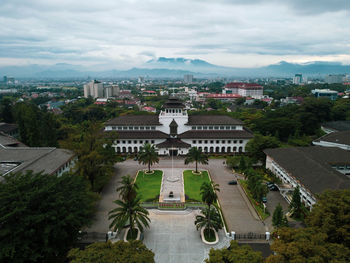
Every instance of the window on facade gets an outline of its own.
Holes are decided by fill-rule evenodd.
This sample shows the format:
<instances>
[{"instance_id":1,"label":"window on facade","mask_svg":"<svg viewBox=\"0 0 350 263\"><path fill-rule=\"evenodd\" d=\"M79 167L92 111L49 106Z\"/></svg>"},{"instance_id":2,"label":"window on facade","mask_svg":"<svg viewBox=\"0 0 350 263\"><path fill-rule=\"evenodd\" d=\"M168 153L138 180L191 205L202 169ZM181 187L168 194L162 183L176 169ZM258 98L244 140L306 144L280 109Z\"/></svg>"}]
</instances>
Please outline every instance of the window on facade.
<instances>
[{"instance_id":1,"label":"window on facade","mask_svg":"<svg viewBox=\"0 0 350 263\"><path fill-rule=\"evenodd\" d=\"M237 140L234 140L235 145L237 142Z\"/></svg>"},{"instance_id":2,"label":"window on facade","mask_svg":"<svg viewBox=\"0 0 350 263\"><path fill-rule=\"evenodd\" d=\"M121 143L119 142L121 141L117 140L117 144Z\"/></svg>"},{"instance_id":3,"label":"window on facade","mask_svg":"<svg viewBox=\"0 0 350 263\"><path fill-rule=\"evenodd\" d=\"M196 142L196 140L193 140L194 145Z\"/></svg>"},{"instance_id":4,"label":"window on facade","mask_svg":"<svg viewBox=\"0 0 350 263\"><path fill-rule=\"evenodd\" d=\"M111 128L114 130L116 130L116 127L114 126Z\"/></svg>"},{"instance_id":5,"label":"window on facade","mask_svg":"<svg viewBox=\"0 0 350 263\"><path fill-rule=\"evenodd\" d=\"M136 142L138 141L134 140L134 144L138 143Z\"/></svg>"},{"instance_id":6,"label":"window on facade","mask_svg":"<svg viewBox=\"0 0 350 263\"><path fill-rule=\"evenodd\" d=\"M230 126L226 126L226 130L230 130Z\"/></svg>"},{"instance_id":7,"label":"window on facade","mask_svg":"<svg viewBox=\"0 0 350 263\"><path fill-rule=\"evenodd\" d=\"M150 142L148 141L147 139L145 142L146 144Z\"/></svg>"},{"instance_id":8,"label":"window on facade","mask_svg":"<svg viewBox=\"0 0 350 263\"><path fill-rule=\"evenodd\" d=\"M207 130L207 127L205 126L203 126L203 130Z\"/></svg>"},{"instance_id":9,"label":"window on facade","mask_svg":"<svg viewBox=\"0 0 350 263\"><path fill-rule=\"evenodd\" d=\"M208 126L209 130L213 130L213 126L209 126L209 128Z\"/></svg>"},{"instance_id":10,"label":"window on facade","mask_svg":"<svg viewBox=\"0 0 350 263\"><path fill-rule=\"evenodd\" d=\"M122 127L118 126L117 128L118 130L122 130Z\"/></svg>"},{"instance_id":11,"label":"window on facade","mask_svg":"<svg viewBox=\"0 0 350 263\"><path fill-rule=\"evenodd\" d=\"M127 142L123 140L122 143L125 144Z\"/></svg>"},{"instance_id":12,"label":"window on facade","mask_svg":"<svg viewBox=\"0 0 350 263\"><path fill-rule=\"evenodd\" d=\"M222 140L222 143L225 143L225 140Z\"/></svg>"},{"instance_id":13,"label":"window on facade","mask_svg":"<svg viewBox=\"0 0 350 263\"><path fill-rule=\"evenodd\" d=\"M203 142L206 144L209 142L206 140Z\"/></svg>"},{"instance_id":14,"label":"window on facade","mask_svg":"<svg viewBox=\"0 0 350 263\"><path fill-rule=\"evenodd\" d=\"M239 143L243 143L243 140L240 140Z\"/></svg>"},{"instance_id":15,"label":"window on facade","mask_svg":"<svg viewBox=\"0 0 350 263\"><path fill-rule=\"evenodd\" d=\"M133 130L133 127L131 126L129 126L129 130Z\"/></svg>"},{"instance_id":16,"label":"window on facade","mask_svg":"<svg viewBox=\"0 0 350 263\"><path fill-rule=\"evenodd\" d=\"M140 140L140 144L144 143L142 142L144 141Z\"/></svg>"},{"instance_id":17,"label":"window on facade","mask_svg":"<svg viewBox=\"0 0 350 263\"><path fill-rule=\"evenodd\" d=\"M209 142L212 144L215 142L212 140Z\"/></svg>"},{"instance_id":18,"label":"window on facade","mask_svg":"<svg viewBox=\"0 0 350 263\"><path fill-rule=\"evenodd\" d=\"M231 126L231 129L234 130L236 129L236 126Z\"/></svg>"},{"instance_id":19,"label":"window on facade","mask_svg":"<svg viewBox=\"0 0 350 263\"><path fill-rule=\"evenodd\" d=\"M231 139L230 141L229 139L227 143L231 143Z\"/></svg>"},{"instance_id":20,"label":"window on facade","mask_svg":"<svg viewBox=\"0 0 350 263\"><path fill-rule=\"evenodd\" d=\"M123 130L127 130L127 127L125 126L124 125Z\"/></svg>"},{"instance_id":21,"label":"window on facade","mask_svg":"<svg viewBox=\"0 0 350 263\"><path fill-rule=\"evenodd\" d=\"M216 143L220 143L219 139L218 141L217 139Z\"/></svg>"},{"instance_id":22,"label":"window on facade","mask_svg":"<svg viewBox=\"0 0 350 263\"><path fill-rule=\"evenodd\" d=\"M144 130L144 127L142 126L141 125L140 130Z\"/></svg>"},{"instance_id":23,"label":"window on facade","mask_svg":"<svg viewBox=\"0 0 350 263\"><path fill-rule=\"evenodd\" d=\"M198 131L199 130L202 130L202 126L197 126Z\"/></svg>"},{"instance_id":24,"label":"window on facade","mask_svg":"<svg viewBox=\"0 0 350 263\"><path fill-rule=\"evenodd\" d=\"M217 126L215 126L214 129L217 130L220 128Z\"/></svg>"},{"instance_id":25,"label":"window on facade","mask_svg":"<svg viewBox=\"0 0 350 263\"><path fill-rule=\"evenodd\" d=\"M197 142L200 144L203 142L200 140Z\"/></svg>"},{"instance_id":26,"label":"window on facade","mask_svg":"<svg viewBox=\"0 0 350 263\"><path fill-rule=\"evenodd\" d=\"M220 130L224 130L226 128L224 126L220 126Z\"/></svg>"},{"instance_id":27,"label":"window on facade","mask_svg":"<svg viewBox=\"0 0 350 263\"><path fill-rule=\"evenodd\" d=\"M154 144L156 142L153 140L151 140L151 143Z\"/></svg>"},{"instance_id":28,"label":"window on facade","mask_svg":"<svg viewBox=\"0 0 350 263\"><path fill-rule=\"evenodd\" d=\"M155 127L151 127L151 130L155 130Z\"/></svg>"},{"instance_id":29,"label":"window on facade","mask_svg":"<svg viewBox=\"0 0 350 263\"><path fill-rule=\"evenodd\" d=\"M146 130L150 130L150 126L149 128L147 125Z\"/></svg>"},{"instance_id":30,"label":"window on facade","mask_svg":"<svg viewBox=\"0 0 350 263\"><path fill-rule=\"evenodd\" d=\"M192 126L192 130L196 130L196 126Z\"/></svg>"},{"instance_id":31,"label":"window on facade","mask_svg":"<svg viewBox=\"0 0 350 263\"><path fill-rule=\"evenodd\" d=\"M131 144L131 140L130 141L129 139L128 144Z\"/></svg>"}]
</instances>

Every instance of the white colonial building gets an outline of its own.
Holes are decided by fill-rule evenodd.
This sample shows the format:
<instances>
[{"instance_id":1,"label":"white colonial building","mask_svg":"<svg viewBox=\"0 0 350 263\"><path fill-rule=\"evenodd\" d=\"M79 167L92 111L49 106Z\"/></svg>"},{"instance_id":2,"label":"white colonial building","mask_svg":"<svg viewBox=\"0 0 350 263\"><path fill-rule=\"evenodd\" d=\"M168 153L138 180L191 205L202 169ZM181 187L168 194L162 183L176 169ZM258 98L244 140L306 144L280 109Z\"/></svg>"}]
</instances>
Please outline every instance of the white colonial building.
<instances>
[{"instance_id":1,"label":"white colonial building","mask_svg":"<svg viewBox=\"0 0 350 263\"><path fill-rule=\"evenodd\" d=\"M183 155L187 154L190 147L197 147L206 153L225 154L232 154L241 152L245 152L245 148L248 141L253 137L252 133L243 127L243 123L239 120L223 115L188 115L182 102L175 98L169 98L159 115L131 115L121 116L111 120L105 124L105 131L116 131L118 134L118 139L114 146L117 153L137 153L145 143L151 143L157 147L159 154L164 155Z\"/></svg>"},{"instance_id":2,"label":"white colonial building","mask_svg":"<svg viewBox=\"0 0 350 263\"><path fill-rule=\"evenodd\" d=\"M350 152L338 148L330 147L310 146L312 147L298 147L284 148L268 149L264 150L266 157L266 168L272 171L283 183L278 186L281 193L290 203L293 191L298 185L300 189L301 199L305 206L311 209L317 200L317 195L328 189L334 190L339 189L345 189L350 187Z\"/></svg>"}]
</instances>

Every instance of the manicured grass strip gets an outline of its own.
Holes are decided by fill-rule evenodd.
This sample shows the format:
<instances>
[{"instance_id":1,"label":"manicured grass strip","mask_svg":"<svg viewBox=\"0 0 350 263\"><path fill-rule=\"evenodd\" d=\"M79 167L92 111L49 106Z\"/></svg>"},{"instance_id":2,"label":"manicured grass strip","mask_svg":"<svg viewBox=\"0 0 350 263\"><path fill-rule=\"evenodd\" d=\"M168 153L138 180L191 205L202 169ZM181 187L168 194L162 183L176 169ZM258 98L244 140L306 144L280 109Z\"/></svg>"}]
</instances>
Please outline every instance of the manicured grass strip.
<instances>
[{"instance_id":1,"label":"manicured grass strip","mask_svg":"<svg viewBox=\"0 0 350 263\"><path fill-rule=\"evenodd\" d=\"M255 209L258 213L262 219L263 220L265 220L269 215L268 213L264 213L264 209L262 203L258 203L257 205L257 201L254 199L253 198L249 190L248 191L247 182L244 180L240 179L239 181L241 186L242 186L247 194L247 198L248 197L250 201L253 205Z\"/></svg>"},{"instance_id":2,"label":"manicured grass strip","mask_svg":"<svg viewBox=\"0 0 350 263\"><path fill-rule=\"evenodd\" d=\"M158 197L160 193L160 189L161 185L163 172L160 170L155 170L153 174L146 174L142 171L139 171L136 181L136 183L138 186L138 193L141 198L141 202L146 202L157 201L158 203Z\"/></svg>"},{"instance_id":3,"label":"manicured grass strip","mask_svg":"<svg viewBox=\"0 0 350 263\"><path fill-rule=\"evenodd\" d=\"M185 170L184 173L184 185L185 195L187 195L189 199L188 201L201 201L200 188L204 181L205 182L210 182L209 176L207 171L202 171L200 175L196 175L192 173L192 170Z\"/></svg>"}]
</instances>

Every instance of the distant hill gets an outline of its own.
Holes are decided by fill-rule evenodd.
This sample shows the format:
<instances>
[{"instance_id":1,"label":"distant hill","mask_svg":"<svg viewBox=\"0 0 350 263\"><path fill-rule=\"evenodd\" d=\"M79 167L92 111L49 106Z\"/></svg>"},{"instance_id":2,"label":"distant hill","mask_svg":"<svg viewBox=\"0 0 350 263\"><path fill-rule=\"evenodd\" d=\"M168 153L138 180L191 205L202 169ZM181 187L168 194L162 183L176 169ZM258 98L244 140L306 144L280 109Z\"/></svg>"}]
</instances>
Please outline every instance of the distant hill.
<instances>
[{"instance_id":1,"label":"distant hill","mask_svg":"<svg viewBox=\"0 0 350 263\"><path fill-rule=\"evenodd\" d=\"M124 78L122 77L134 78L140 76L147 76L153 78L181 78L186 74L192 74L196 77L201 78L212 78L220 76L231 77L291 77L297 73L301 73L305 76L318 77L322 77L328 74L350 74L350 65L342 65L341 63L329 62L312 62L300 64L282 61L276 64L254 68L237 68L218 66L199 59L171 58L159 57L161 58L149 60L140 67L127 70L119 70L93 71L80 66L62 63L53 65L38 65L18 66L0 67L0 77L5 75L17 78L59 79L78 78L86 78L89 76L95 78Z\"/></svg>"}]
</instances>

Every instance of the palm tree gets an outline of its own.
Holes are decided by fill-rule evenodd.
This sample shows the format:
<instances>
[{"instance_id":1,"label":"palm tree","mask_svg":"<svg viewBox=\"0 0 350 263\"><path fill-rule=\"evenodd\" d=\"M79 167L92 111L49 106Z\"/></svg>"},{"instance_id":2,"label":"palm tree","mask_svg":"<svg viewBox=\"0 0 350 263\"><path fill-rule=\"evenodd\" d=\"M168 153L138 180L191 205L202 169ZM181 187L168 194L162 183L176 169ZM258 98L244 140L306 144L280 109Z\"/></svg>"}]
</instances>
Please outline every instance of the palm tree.
<instances>
[{"instance_id":1,"label":"palm tree","mask_svg":"<svg viewBox=\"0 0 350 263\"><path fill-rule=\"evenodd\" d=\"M196 166L196 171L194 172L198 173L198 163L203 164L208 164L208 157L204 154L203 154L202 150L197 148L198 147L191 147L189 151L185 160L185 163L186 165L190 163L195 162Z\"/></svg>"},{"instance_id":2,"label":"palm tree","mask_svg":"<svg viewBox=\"0 0 350 263\"><path fill-rule=\"evenodd\" d=\"M212 207L211 209L207 208L203 209L202 211L203 215L197 215L194 223L195 223L197 230L202 228L204 227L210 237L210 233L211 233L210 229L213 228L217 231L222 228L222 222L221 217L216 208Z\"/></svg>"},{"instance_id":3,"label":"palm tree","mask_svg":"<svg viewBox=\"0 0 350 263\"><path fill-rule=\"evenodd\" d=\"M123 176L121 181L119 182L121 185L120 187L115 190L118 192L119 192L121 197L123 201L129 201L134 199L135 198L136 198L138 186L135 182L133 178L129 175L125 176Z\"/></svg>"},{"instance_id":4,"label":"palm tree","mask_svg":"<svg viewBox=\"0 0 350 263\"><path fill-rule=\"evenodd\" d=\"M219 185L217 184L212 184L209 182L203 182L203 183L200 188L200 193L202 197L202 201L206 203L208 207L209 211L211 209L211 205L213 205L217 200L217 196L216 191L220 192ZM208 213L208 220L210 224L210 213Z\"/></svg>"},{"instance_id":5,"label":"palm tree","mask_svg":"<svg viewBox=\"0 0 350 263\"><path fill-rule=\"evenodd\" d=\"M139 163L146 164L148 165L148 172L152 171L150 169L151 165L152 165L159 162L158 154L155 148L155 146L148 143L145 143L141 148L140 153L139 151L138 156L137 158Z\"/></svg>"},{"instance_id":6,"label":"palm tree","mask_svg":"<svg viewBox=\"0 0 350 263\"><path fill-rule=\"evenodd\" d=\"M108 219L113 219L109 227L115 231L120 231L125 227L129 226L132 234L135 230L135 224L139 228L142 233L145 227L149 227L150 220L148 216L149 212L144 208L140 205L140 198L138 197L131 200L124 201L120 200L115 200L114 202L118 207L110 211ZM126 224L129 222L129 225Z\"/></svg>"}]
</instances>

